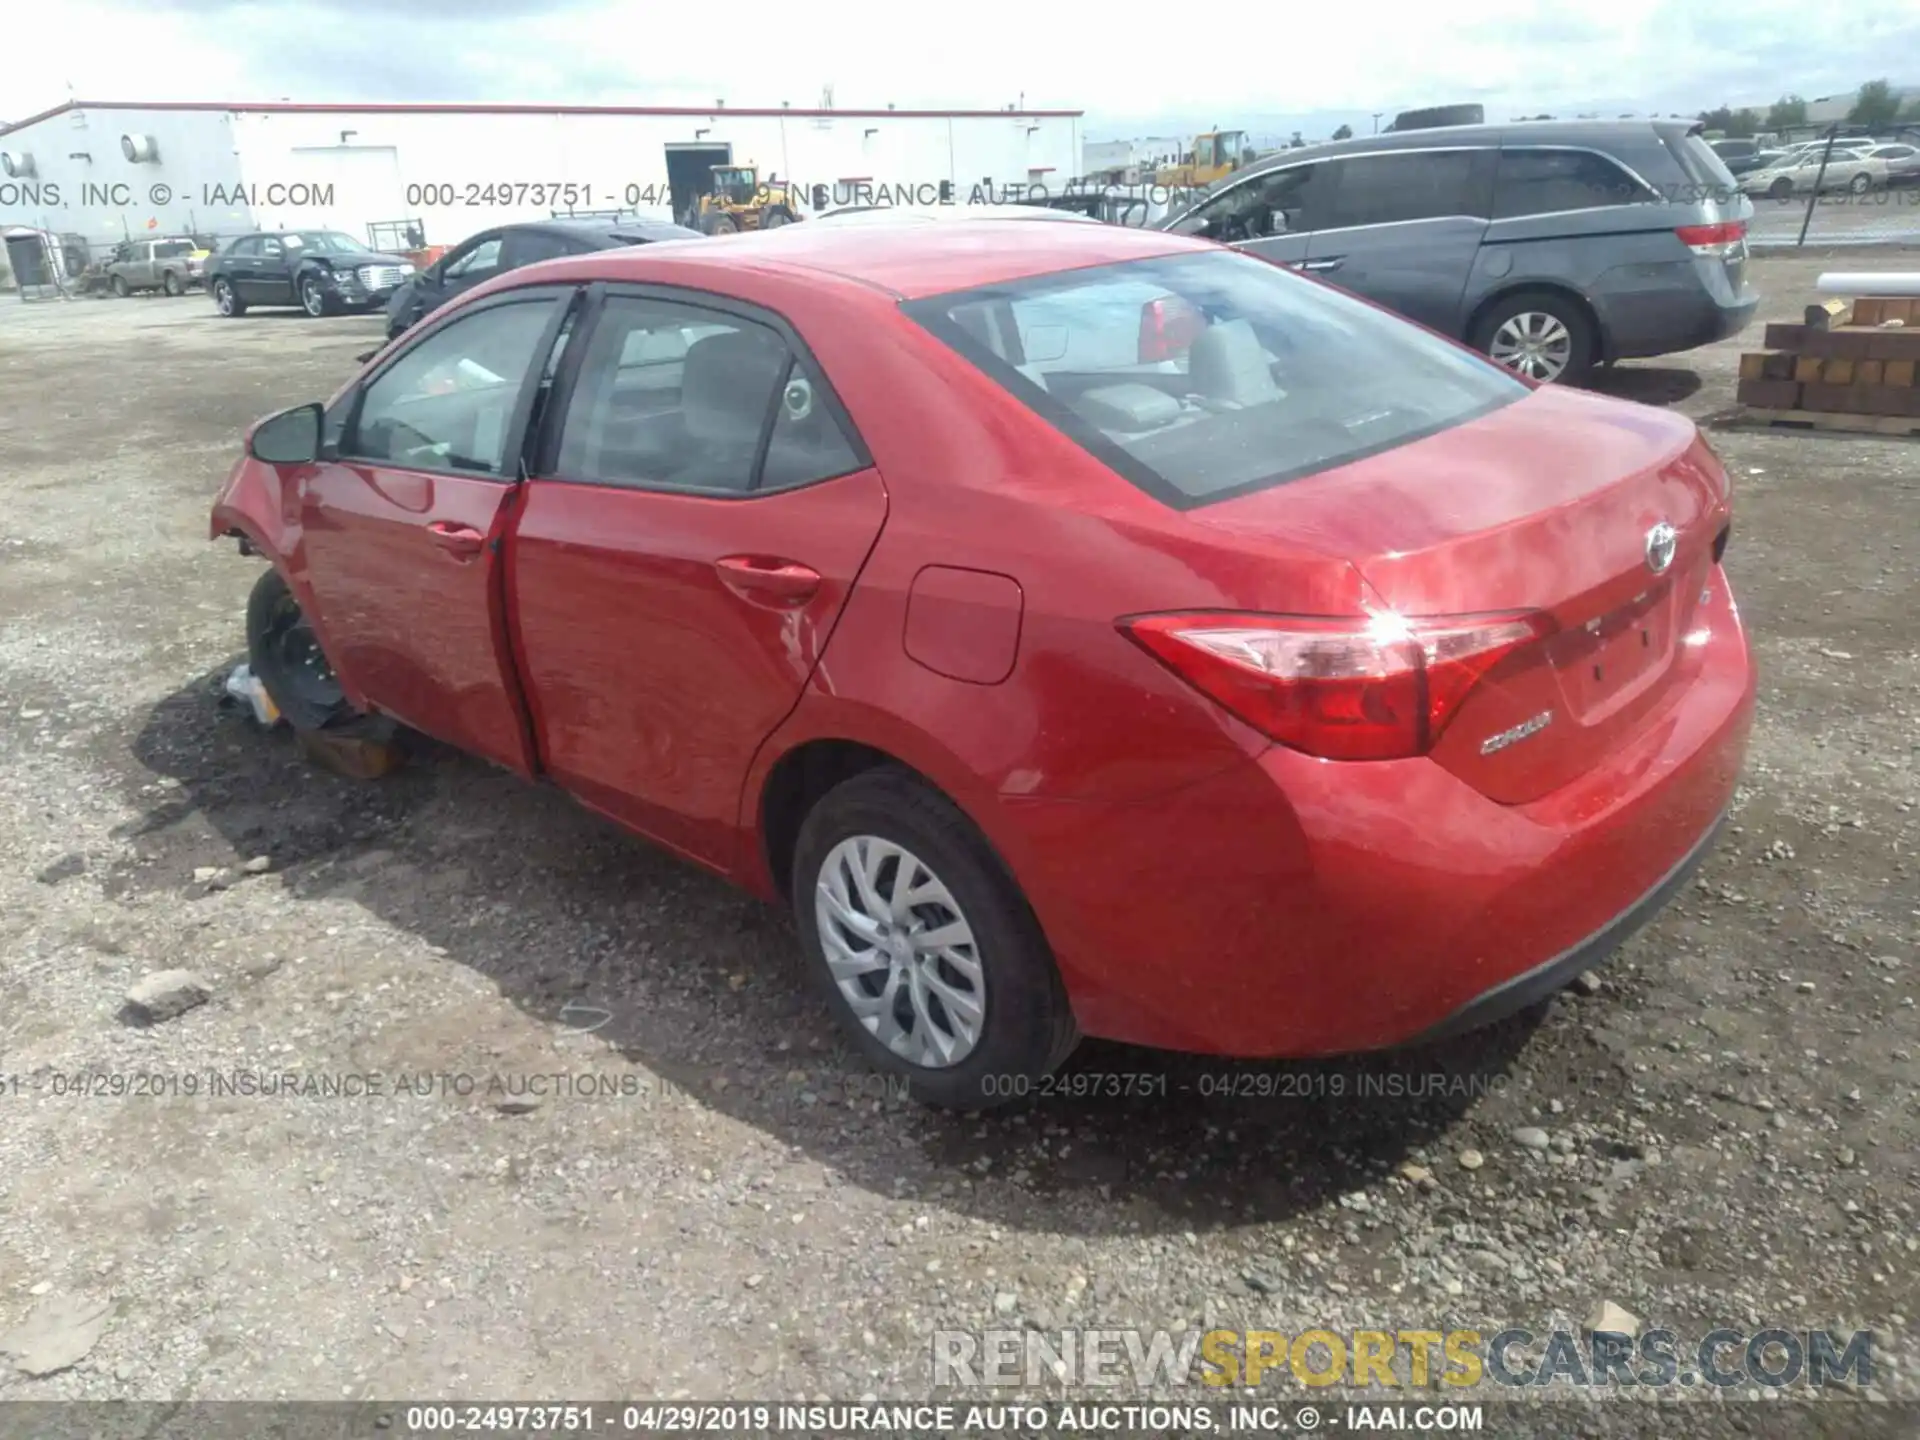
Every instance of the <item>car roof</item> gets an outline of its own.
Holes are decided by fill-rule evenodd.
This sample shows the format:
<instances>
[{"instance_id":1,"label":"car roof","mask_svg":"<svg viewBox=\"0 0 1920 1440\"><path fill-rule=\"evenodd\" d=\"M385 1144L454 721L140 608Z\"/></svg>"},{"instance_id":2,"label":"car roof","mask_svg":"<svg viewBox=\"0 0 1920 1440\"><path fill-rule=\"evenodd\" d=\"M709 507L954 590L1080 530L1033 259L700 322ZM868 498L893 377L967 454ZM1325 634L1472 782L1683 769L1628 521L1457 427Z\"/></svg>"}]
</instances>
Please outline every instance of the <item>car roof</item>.
<instances>
[{"instance_id":1,"label":"car roof","mask_svg":"<svg viewBox=\"0 0 1920 1440\"><path fill-rule=\"evenodd\" d=\"M603 217L557 217L547 220L512 223L499 227L501 231L535 232L566 236L577 239L604 238L615 243L648 242L701 237L700 232L669 222L631 216L618 219Z\"/></svg>"},{"instance_id":2,"label":"car roof","mask_svg":"<svg viewBox=\"0 0 1920 1440\"><path fill-rule=\"evenodd\" d=\"M920 206L868 205L851 205L824 212L813 218L844 223L884 223L890 221L930 223L982 220L1058 220L1083 223L1100 223L1092 217L1068 211L1049 209L1035 205L970 203Z\"/></svg>"},{"instance_id":3,"label":"car roof","mask_svg":"<svg viewBox=\"0 0 1920 1440\"><path fill-rule=\"evenodd\" d=\"M938 224L820 224L811 220L766 231L720 235L689 244L602 251L589 256L544 262L519 274L540 278L592 278L639 283L659 280L654 261L672 255L673 284L709 284L718 294L730 292L729 277L744 269L787 276L804 285L823 273L910 299L1014 281L1038 275L1175 254L1219 250L1217 245L1164 232L1101 224L1009 224L997 219L970 219Z\"/></svg>"}]
</instances>

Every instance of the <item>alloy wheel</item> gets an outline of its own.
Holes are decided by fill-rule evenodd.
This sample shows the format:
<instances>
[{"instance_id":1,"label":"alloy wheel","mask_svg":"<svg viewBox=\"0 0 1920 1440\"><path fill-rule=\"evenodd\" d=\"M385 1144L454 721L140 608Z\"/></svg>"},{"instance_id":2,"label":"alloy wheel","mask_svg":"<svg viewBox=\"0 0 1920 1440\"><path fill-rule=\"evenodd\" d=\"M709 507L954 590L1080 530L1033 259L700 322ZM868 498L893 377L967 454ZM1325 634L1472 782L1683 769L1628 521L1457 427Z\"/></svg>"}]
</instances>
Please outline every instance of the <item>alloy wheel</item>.
<instances>
[{"instance_id":1,"label":"alloy wheel","mask_svg":"<svg viewBox=\"0 0 1920 1440\"><path fill-rule=\"evenodd\" d=\"M325 300L316 281L309 277L301 283L301 300L306 313L316 318L325 315Z\"/></svg>"},{"instance_id":2,"label":"alloy wheel","mask_svg":"<svg viewBox=\"0 0 1920 1440\"><path fill-rule=\"evenodd\" d=\"M1559 378L1567 369L1573 350L1573 337L1565 324L1552 314L1536 311L1523 311L1508 318L1496 331L1489 346L1488 355L1494 361L1534 380L1549 382Z\"/></svg>"},{"instance_id":3,"label":"alloy wheel","mask_svg":"<svg viewBox=\"0 0 1920 1440\"><path fill-rule=\"evenodd\" d=\"M223 315L231 315L233 311L234 293L230 284L225 279L215 282L214 295L217 312Z\"/></svg>"},{"instance_id":4,"label":"alloy wheel","mask_svg":"<svg viewBox=\"0 0 1920 1440\"><path fill-rule=\"evenodd\" d=\"M816 886L816 918L822 949L836 989L861 1025L899 1058L927 1069L945 1069L961 1063L979 1045L987 1012L985 976L973 931L953 894L925 862L899 844L874 835L854 835L834 846L822 864Z\"/></svg>"}]
</instances>

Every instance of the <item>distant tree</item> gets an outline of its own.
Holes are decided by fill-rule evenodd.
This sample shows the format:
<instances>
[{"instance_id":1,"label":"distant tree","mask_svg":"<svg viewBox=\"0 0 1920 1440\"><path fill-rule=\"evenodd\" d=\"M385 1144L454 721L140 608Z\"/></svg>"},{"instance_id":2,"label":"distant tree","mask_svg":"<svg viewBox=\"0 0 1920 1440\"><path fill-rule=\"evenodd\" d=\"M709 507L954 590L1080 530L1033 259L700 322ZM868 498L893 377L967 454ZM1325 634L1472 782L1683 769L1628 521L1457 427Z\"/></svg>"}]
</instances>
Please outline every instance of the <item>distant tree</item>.
<instances>
[{"instance_id":1,"label":"distant tree","mask_svg":"<svg viewBox=\"0 0 1920 1440\"><path fill-rule=\"evenodd\" d=\"M1766 119L1766 128L1772 132L1807 124L1807 102L1799 95L1789 94L1780 98L1769 108Z\"/></svg>"},{"instance_id":2,"label":"distant tree","mask_svg":"<svg viewBox=\"0 0 1920 1440\"><path fill-rule=\"evenodd\" d=\"M1338 141L1352 138L1353 132L1349 125L1343 123L1333 132L1331 138Z\"/></svg>"},{"instance_id":3,"label":"distant tree","mask_svg":"<svg viewBox=\"0 0 1920 1440\"><path fill-rule=\"evenodd\" d=\"M1900 117L1903 122L1920 123L1920 92L1907 99Z\"/></svg>"},{"instance_id":4,"label":"distant tree","mask_svg":"<svg viewBox=\"0 0 1920 1440\"><path fill-rule=\"evenodd\" d=\"M1761 125L1761 118L1755 110L1749 107L1744 107L1734 112L1728 128L1728 136L1735 138L1750 138L1757 134Z\"/></svg>"},{"instance_id":5,"label":"distant tree","mask_svg":"<svg viewBox=\"0 0 1920 1440\"><path fill-rule=\"evenodd\" d=\"M1900 101L1885 78L1864 83L1859 89L1855 103L1848 115L1848 122L1866 127L1871 130L1882 128L1896 120L1900 110Z\"/></svg>"},{"instance_id":6,"label":"distant tree","mask_svg":"<svg viewBox=\"0 0 1920 1440\"><path fill-rule=\"evenodd\" d=\"M1730 132L1733 121L1733 113L1730 107L1723 104L1713 109L1701 112L1697 117L1706 129L1726 134Z\"/></svg>"}]
</instances>

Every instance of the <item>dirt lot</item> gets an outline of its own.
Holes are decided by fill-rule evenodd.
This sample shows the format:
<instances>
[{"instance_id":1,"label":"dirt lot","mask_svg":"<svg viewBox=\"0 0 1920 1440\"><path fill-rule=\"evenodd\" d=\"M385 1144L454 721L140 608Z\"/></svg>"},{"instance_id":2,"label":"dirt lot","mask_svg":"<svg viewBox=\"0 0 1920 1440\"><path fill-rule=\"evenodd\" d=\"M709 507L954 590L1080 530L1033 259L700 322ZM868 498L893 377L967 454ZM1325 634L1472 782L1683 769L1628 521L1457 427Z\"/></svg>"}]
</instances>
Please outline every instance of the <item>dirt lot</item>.
<instances>
[{"instance_id":1,"label":"dirt lot","mask_svg":"<svg viewBox=\"0 0 1920 1440\"><path fill-rule=\"evenodd\" d=\"M944 1117L900 1103L847 1055L799 978L789 923L540 789L451 754L366 785L329 776L216 701L259 563L205 542L207 506L247 420L335 389L379 322L263 313L224 323L193 297L0 306L0 1333L63 1296L111 1302L109 1322L84 1359L44 1379L0 1368L0 1399L441 1396L926 1397L934 1328L1217 1325L1298 1329L1577 1327L1603 1299L1695 1338L1715 1325L1875 1330L1874 1393L1919 1395L1920 1155L1920 872L1920 443L1729 431L1714 438L1735 477L1737 517L1728 563L1764 672L1761 712L1734 826L1694 887L1607 967L1601 987L1469 1041L1408 1055L1312 1066L1235 1066L1087 1045L1079 1069L1164 1075L1172 1098L1050 1100L982 1119ZM1748 1405L1742 1389L1645 1433L1896 1434L1888 1411L1834 1395L1818 1406ZM1738 343L1602 377L1611 392L1703 416L1730 404ZM144 974L184 965L211 980L211 1003L148 1029L121 1019L122 997ZM374 1077L379 1096L210 1095L211 1075ZM1757 261L1767 318L1796 316L1822 260ZM626 1093L557 1094L510 1114L488 1082L563 1073ZM1513 1433L1630 1433L1646 1407L1611 1405ZM1200 1094L1224 1073L1243 1095Z\"/></svg>"}]
</instances>

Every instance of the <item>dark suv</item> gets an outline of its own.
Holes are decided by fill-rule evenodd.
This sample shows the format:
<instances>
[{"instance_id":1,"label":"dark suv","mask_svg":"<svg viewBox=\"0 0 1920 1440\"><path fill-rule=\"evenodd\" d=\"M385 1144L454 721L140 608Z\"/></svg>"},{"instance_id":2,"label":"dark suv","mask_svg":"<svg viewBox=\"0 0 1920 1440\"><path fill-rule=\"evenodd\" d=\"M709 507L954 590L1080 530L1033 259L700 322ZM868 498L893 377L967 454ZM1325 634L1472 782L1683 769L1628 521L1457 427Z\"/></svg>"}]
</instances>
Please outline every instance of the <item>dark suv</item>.
<instances>
[{"instance_id":1,"label":"dark suv","mask_svg":"<svg viewBox=\"0 0 1920 1440\"><path fill-rule=\"evenodd\" d=\"M670 240L704 238L701 232L667 222L633 218L593 218L579 217L507 225L482 231L468 238L399 288L387 305L387 333L390 340L456 295L498 275L540 261L598 250Z\"/></svg>"},{"instance_id":2,"label":"dark suv","mask_svg":"<svg viewBox=\"0 0 1920 1440\"><path fill-rule=\"evenodd\" d=\"M1319 277L1456 338L1536 381L1577 380L1597 363L1688 350L1735 334L1748 323L1760 300L1745 279L1751 203L1692 121L1560 122L1452 127L1389 134L1282 152L1222 181L1160 222L1158 227L1213 238Z\"/></svg>"}]
</instances>

